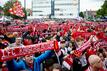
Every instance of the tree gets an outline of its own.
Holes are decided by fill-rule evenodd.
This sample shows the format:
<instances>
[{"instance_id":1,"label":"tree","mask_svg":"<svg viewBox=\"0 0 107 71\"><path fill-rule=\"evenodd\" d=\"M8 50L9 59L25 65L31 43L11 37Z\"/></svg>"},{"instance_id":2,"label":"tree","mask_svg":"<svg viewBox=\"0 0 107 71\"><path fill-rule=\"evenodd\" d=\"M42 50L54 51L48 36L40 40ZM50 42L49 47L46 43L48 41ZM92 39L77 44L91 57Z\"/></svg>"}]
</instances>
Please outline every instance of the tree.
<instances>
[{"instance_id":1,"label":"tree","mask_svg":"<svg viewBox=\"0 0 107 71\"><path fill-rule=\"evenodd\" d=\"M22 18L27 19L27 12L25 8L23 8L23 11L25 14L26 15Z\"/></svg>"},{"instance_id":2,"label":"tree","mask_svg":"<svg viewBox=\"0 0 107 71\"><path fill-rule=\"evenodd\" d=\"M3 14L3 7L0 6L0 16L4 15Z\"/></svg>"},{"instance_id":3,"label":"tree","mask_svg":"<svg viewBox=\"0 0 107 71\"><path fill-rule=\"evenodd\" d=\"M80 17L84 18L84 16L83 12L80 12L79 15Z\"/></svg>"},{"instance_id":4,"label":"tree","mask_svg":"<svg viewBox=\"0 0 107 71\"><path fill-rule=\"evenodd\" d=\"M30 9L26 9L27 15L28 16L30 16L32 12L32 10Z\"/></svg>"},{"instance_id":5,"label":"tree","mask_svg":"<svg viewBox=\"0 0 107 71\"><path fill-rule=\"evenodd\" d=\"M4 15L7 16L11 16L10 12L9 14L9 9L13 7L13 3L11 1L7 1L4 5L3 9L4 7Z\"/></svg>"},{"instance_id":6,"label":"tree","mask_svg":"<svg viewBox=\"0 0 107 71\"><path fill-rule=\"evenodd\" d=\"M3 10L3 8L4 7L0 6L0 10Z\"/></svg>"},{"instance_id":7,"label":"tree","mask_svg":"<svg viewBox=\"0 0 107 71\"><path fill-rule=\"evenodd\" d=\"M96 12L97 14L97 16L101 16L102 17L107 16L107 0L105 0L104 4L100 7L102 8L100 9Z\"/></svg>"}]
</instances>

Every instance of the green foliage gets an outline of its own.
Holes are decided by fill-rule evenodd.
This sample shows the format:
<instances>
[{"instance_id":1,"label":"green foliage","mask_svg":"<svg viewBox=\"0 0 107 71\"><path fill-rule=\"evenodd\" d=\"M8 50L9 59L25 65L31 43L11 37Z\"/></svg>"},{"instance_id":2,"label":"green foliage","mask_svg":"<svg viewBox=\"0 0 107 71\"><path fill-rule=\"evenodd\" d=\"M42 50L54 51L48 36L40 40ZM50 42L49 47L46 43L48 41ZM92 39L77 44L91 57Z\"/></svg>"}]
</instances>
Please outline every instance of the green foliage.
<instances>
[{"instance_id":1,"label":"green foliage","mask_svg":"<svg viewBox=\"0 0 107 71\"><path fill-rule=\"evenodd\" d=\"M4 5L3 9L4 11L4 15L7 16L11 16L11 13L10 15L9 10L12 6L13 8L13 5L11 1L7 1Z\"/></svg>"},{"instance_id":2,"label":"green foliage","mask_svg":"<svg viewBox=\"0 0 107 71\"><path fill-rule=\"evenodd\" d=\"M0 16L2 16L3 15L2 10L3 12L3 7L0 6Z\"/></svg>"},{"instance_id":3,"label":"green foliage","mask_svg":"<svg viewBox=\"0 0 107 71\"><path fill-rule=\"evenodd\" d=\"M80 12L79 15L80 17L84 18L84 16L83 12Z\"/></svg>"},{"instance_id":4,"label":"green foliage","mask_svg":"<svg viewBox=\"0 0 107 71\"><path fill-rule=\"evenodd\" d=\"M25 17L22 18L27 19L27 12L25 8L23 8L23 12L25 13Z\"/></svg>"},{"instance_id":5,"label":"green foliage","mask_svg":"<svg viewBox=\"0 0 107 71\"><path fill-rule=\"evenodd\" d=\"M0 10L3 10L3 7L0 6Z\"/></svg>"},{"instance_id":6,"label":"green foliage","mask_svg":"<svg viewBox=\"0 0 107 71\"><path fill-rule=\"evenodd\" d=\"M97 16L101 16L99 17L103 16L101 17L107 16L107 0L105 0L104 4L102 5L101 10L100 8L97 12Z\"/></svg>"}]
</instances>

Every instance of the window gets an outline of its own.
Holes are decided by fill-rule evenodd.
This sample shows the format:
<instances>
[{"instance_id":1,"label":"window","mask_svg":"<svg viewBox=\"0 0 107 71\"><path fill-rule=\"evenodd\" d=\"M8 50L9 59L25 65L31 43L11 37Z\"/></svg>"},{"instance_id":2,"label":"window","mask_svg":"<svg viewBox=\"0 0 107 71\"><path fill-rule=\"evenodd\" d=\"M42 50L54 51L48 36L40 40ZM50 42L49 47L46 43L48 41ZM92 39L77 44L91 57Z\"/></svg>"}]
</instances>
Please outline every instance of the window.
<instances>
[{"instance_id":1,"label":"window","mask_svg":"<svg viewBox=\"0 0 107 71\"><path fill-rule=\"evenodd\" d=\"M57 8L56 7L55 11L59 11L61 9Z\"/></svg>"},{"instance_id":2,"label":"window","mask_svg":"<svg viewBox=\"0 0 107 71\"><path fill-rule=\"evenodd\" d=\"M61 14L58 15L63 16L62 12Z\"/></svg>"},{"instance_id":3,"label":"window","mask_svg":"<svg viewBox=\"0 0 107 71\"><path fill-rule=\"evenodd\" d=\"M64 3L60 4L55 4L58 5L65 5L63 6L68 5L66 6L71 5L72 5L72 3Z\"/></svg>"},{"instance_id":4,"label":"window","mask_svg":"<svg viewBox=\"0 0 107 71\"><path fill-rule=\"evenodd\" d=\"M35 12L44 12L42 11L32 11Z\"/></svg>"},{"instance_id":5,"label":"window","mask_svg":"<svg viewBox=\"0 0 107 71\"><path fill-rule=\"evenodd\" d=\"M43 14L38 15L41 16L43 16Z\"/></svg>"},{"instance_id":6,"label":"window","mask_svg":"<svg viewBox=\"0 0 107 71\"><path fill-rule=\"evenodd\" d=\"M70 13L71 16L74 14Z\"/></svg>"}]
</instances>

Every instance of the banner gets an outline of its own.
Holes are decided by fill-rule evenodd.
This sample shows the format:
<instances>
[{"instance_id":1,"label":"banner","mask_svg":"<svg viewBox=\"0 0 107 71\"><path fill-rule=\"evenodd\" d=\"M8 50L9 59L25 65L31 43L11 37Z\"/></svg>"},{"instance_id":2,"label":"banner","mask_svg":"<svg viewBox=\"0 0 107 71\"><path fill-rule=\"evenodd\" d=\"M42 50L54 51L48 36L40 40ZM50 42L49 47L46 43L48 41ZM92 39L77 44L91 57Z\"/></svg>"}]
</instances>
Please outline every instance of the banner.
<instances>
[{"instance_id":1,"label":"banner","mask_svg":"<svg viewBox=\"0 0 107 71\"><path fill-rule=\"evenodd\" d=\"M74 62L71 61L73 57L72 58L72 54L76 55L77 56L81 56L83 51L91 46L91 41L93 40L93 36L91 36L89 40L80 47L73 51L74 52L68 55L68 56L64 58L64 61L66 61L66 60L71 62L72 63ZM71 64L71 65L72 65L73 64Z\"/></svg>"},{"instance_id":2,"label":"banner","mask_svg":"<svg viewBox=\"0 0 107 71\"><path fill-rule=\"evenodd\" d=\"M25 29L25 27L29 27L30 26L31 28L35 28L35 31L41 31L42 30L43 31L43 30L48 30L50 28L50 30L54 31L55 32L57 31L57 29L60 29L61 28L62 30L67 31L70 30L71 27L72 25L72 32L73 32L73 35L72 36L76 38L78 35L81 35L82 37L86 37L92 35L92 34L96 34L92 32L90 33L90 32L87 32L87 29L89 28L89 26L87 27L87 26L81 26L82 25L76 24L75 26L74 24L67 24L67 25L63 24L60 25L60 24L51 24L49 25L49 24L42 24L41 22L40 24L29 24L29 25L23 25L24 27L21 27L21 29L19 28L18 27L20 27L21 25L18 25L18 26L7 26L8 29L8 31L13 31L16 32L21 30L23 31L25 29L26 31L30 29ZM98 26L97 25L95 29L97 31ZM101 28L104 28L102 26L100 26ZM105 26L105 25L101 24L102 25ZM77 31L79 29L79 32ZM82 31L81 33L80 31ZM17 28L16 27L17 27ZM14 29L13 29L14 28ZM87 35L86 35L87 34Z\"/></svg>"},{"instance_id":3,"label":"banner","mask_svg":"<svg viewBox=\"0 0 107 71\"><path fill-rule=\"evenodd\" d=\"M31 45L22 47L16 47L12 48L2 49L0 51L0 62L11 60L11 59L23 56L33 54L40 52L43 52L47 50L55 50L53 49L57 50L58 49L58 45L57 47L58 43L55 41L51 41L47 42L38 44Z\"/></svg>"},{"instance_id":4,"label":"banner","mask_svg":"<svg viewBox=\"0 0 107 71\"><path fill-rule=\"evenodd\" d=\"M107 48L107 42L103 41L102 42L98 42L95 46L95 48Z\"/></svg>"},{"instance_id":5,"label":"banner","mask_svg":"<svg viewBox=\"0 0 107 71\"><path fill-rule=\"evenodd\" d=\"M28 27L14 27L10 26L12 27L7 27L7 32L24 32L28 31Z\"/></svg>"},{"instance_id":6,"label":"banner","mask_svg":"<svg viewBox=\"0 0 107 71\"><path fill-rule=\"evenodd\" d=\"M87 42L82 45L82 46L77 49L77 50L82 52L86 49L91 46L91 42L89 41L87 41Z\"/></svg>"}]
</instances>

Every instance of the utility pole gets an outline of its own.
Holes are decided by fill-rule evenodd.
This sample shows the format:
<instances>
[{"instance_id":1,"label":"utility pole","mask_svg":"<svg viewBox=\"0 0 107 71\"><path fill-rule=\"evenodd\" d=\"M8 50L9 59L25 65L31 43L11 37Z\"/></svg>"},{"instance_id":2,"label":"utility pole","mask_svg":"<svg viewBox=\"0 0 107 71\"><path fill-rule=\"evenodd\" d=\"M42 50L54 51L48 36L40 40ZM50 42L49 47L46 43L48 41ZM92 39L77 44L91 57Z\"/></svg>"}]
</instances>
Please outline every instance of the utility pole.
<instances>
[{"instance_id":1,"label":"utility pole","mask_svg":"<svg viewBox=\"0 0 107 71\"><path fill-rule=\"evenodd\" d=\"M24 0L24 7L26 11L26 0Z\"/></svg>"},{"instance_id":2,"label":"utility pole","mask_svg":"<svg viewBox=\"0 0 107 71\"><path fill-rule=\"evenodd\" d=\"M30 16L33 16L33 6L34 2L33 4L34 1L32 0L32 4L31 2L32 7L31 5L32 15Z\"/></svg>"},{"instance_id":3,"label":"utility pole","mask_svg":"<svg viewBox=\"0 0 107 71\"><path fill-rule=\"evenodd\" d=\"M55 9L54 11L55 4L55 0L51 0L51 17L50 15L51 19L54 15L54 13Z\"/></svg>"},{"instance_id":4,"label":"utility pole","mask_svg":"<svg viewBox=\"0 0 107 71\"><path fill-rule=\"evenodd\" d=\"M78 16L79 18L80 8L80 0L78 0Z\"/></svg>"}]
</instances>

